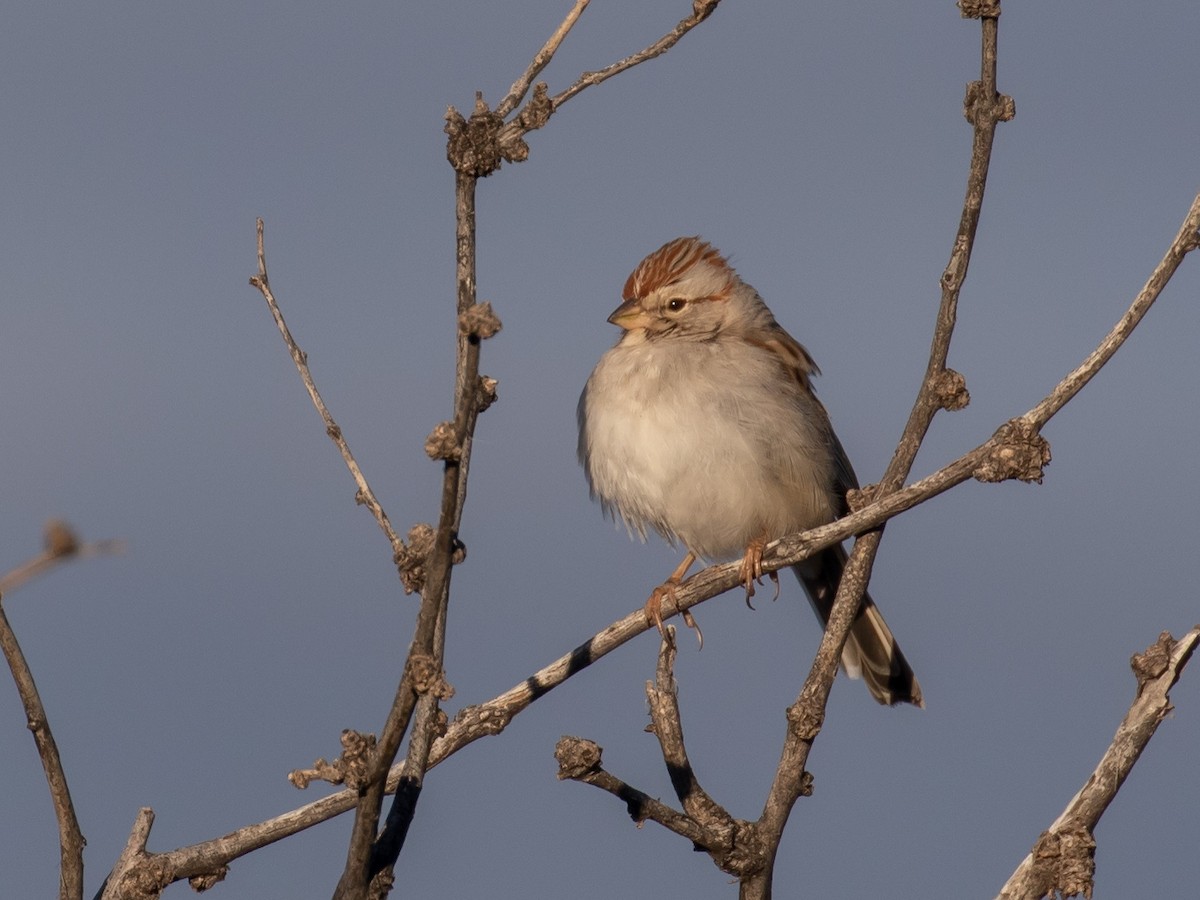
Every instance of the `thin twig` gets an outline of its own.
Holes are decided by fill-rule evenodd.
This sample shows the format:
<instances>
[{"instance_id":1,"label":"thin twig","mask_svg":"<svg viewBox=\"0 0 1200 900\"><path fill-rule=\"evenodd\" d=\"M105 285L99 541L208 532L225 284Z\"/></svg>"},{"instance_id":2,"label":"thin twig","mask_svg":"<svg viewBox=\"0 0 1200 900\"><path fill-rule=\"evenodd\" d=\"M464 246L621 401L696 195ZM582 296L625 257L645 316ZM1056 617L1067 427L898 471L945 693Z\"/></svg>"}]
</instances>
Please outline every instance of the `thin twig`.
<instances>
[{"instance_id":1,"label":"thin twig","mask_svg":"<svg viewBox=\"0 0 1200 900\"><path fill-rule=\"evenodd\" d=\"M307 362L307 354L299 348L286 323L276 300L269 286L264 247L264 220L258 217L256 226L258 273L249 278L249 283L261 292L268 306L313 404L324 422L327 434L336 445L357 487L356 502L366 506L372 514L391 545L394 555L401 552L404 546L361 470L342 432L326 406L316 386Z\"/></svg>"},{"instance_id":2,"label":"thin twig","mask_svg":"<svg viewBox=\"0 0 1200 900\"><path fill-rule=\"evenodd\" d=\"M695 820L628 784L602 767L602 749L592 741L575 737L563 736L556 745L555 756L559 763L559 778L588 784L609 792L623 801L631 818L639 825L647 820L654 821L700 846L706 847L713 837Z\"/></svg>"},{"instance_id":3,"label":"thin twig","mask_svg":"<svg viewBox=\"0 0 1200 900\"><path fill-rule=\"evenodd\" d=\"M1144 653L1134 657L1132 663L1138 679L1137 695L1118 728L1111 744L1088 779L1001 889L996 900L1035 900L1049 896L1092 895L1093 855L1096 846L1091 834L1160 724L1173 709L1169 694L1200 640L1200 625L1175 642L1167 632Z\"/></svg>"},{"instance_id":4,"label":"thin twig","mask_svg":"<svg viewBox=\"0 0 1200 900\"><path fill-rule=\"evenodd\" d=\"M597 71L585 72L569 87L553 97L550 102L554 111L587 88L601 83L635 66L666 53L690 31L710 16L716 9L721 0L696 0L693 4L693 14L681 20L672 30L644 49Z\"/></svg>"},{"instance_id":5,"label":"thin twig","mask_svg":"<svg viewBox=\"0 0 1200 900\"><path fill-rule=\"evenodd\" d=\"M502 118L507 117L522 101L536 78L551 60L565 38L589 4L591 0L576 0L575 4L566 17L534 57L527 69L512 86L509 93L496 108L495 113Z\"/></svg>"},{"instance_id":6,"label":"thin twig","mask_svg":"<svg viewBox=\"0 0 1200 900\"><path fill-rule=\"evenodd\" d=\"M1074 370L1065 377L1049 396L1021 418L1036 428L1042 426L1087 384L1129 337L1148 311L1187 254L1200 245L1200 195L1196 196L1181 227L1162 262L1154 271L1133 303L1091 354Z\"/></svg>"},{"instance_id":7,"label":"thin twig","mask_svg":"<svg viewBox=\"0 0 1200 900\"><path fill-rule=\"evenodd\" d=\"M530 116L521 115L499 128L498 143L502 146L510 146L518 142L524 134L543 125L548 118L564 104L587 88L601 83L635 66L666 53L690 31L710 16L716 9L721 0L693 0L693 15L683 19L669 32L647 47L600 70L585 72L570 86L551 98L544 97L547 108L538 115ZM555 50L578 15L573 11L535 58L526 74L530 81L550 60L550 56L542 57L551 44ZM510 101L520 86L522 98L529 88L524 76L514 86L497 111L503 119L516 107ZM586 3L577 4L576 9L581 13ZM544 92L544 85L538 88Z\"/></svg>"},{"instance_id":8,"label":"thin twig","mask_svg":"<svg viewBox=\"0 0 1200 900\"><path fill-rule=\"evenodd\" d=\"M32 579L46 573L67 560L125 553L125 544L122 540L112 539L80 543L68 524L59 520L51 520L44 528L44 551L0 577L0 594L10 593Z\"/></svg>"}]
</instances>

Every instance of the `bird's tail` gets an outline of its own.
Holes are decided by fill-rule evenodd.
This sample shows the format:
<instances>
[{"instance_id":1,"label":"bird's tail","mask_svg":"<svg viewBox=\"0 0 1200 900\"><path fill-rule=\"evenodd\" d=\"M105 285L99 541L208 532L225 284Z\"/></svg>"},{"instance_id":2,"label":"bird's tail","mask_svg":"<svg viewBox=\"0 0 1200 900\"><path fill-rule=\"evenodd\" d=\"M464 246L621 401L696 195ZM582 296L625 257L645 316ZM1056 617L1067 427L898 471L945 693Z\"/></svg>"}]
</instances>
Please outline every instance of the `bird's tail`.
<instances>
[{"instance_id":1,"label":"bird's tail","mask_svg":"<svg viewBox=\"0 0 1200 900\"><path fill-rule=\"evenodd\" d=\"M850 677L863 679L872 696L882 704L891 705L906 702L923 708L924 702L919 684L891 631L869 594L865 594L842 654L842 665ZM793 567L823 625L827 625L846 559L846 553L841 545L836 545Z\"/></svg>"}]
</instances>

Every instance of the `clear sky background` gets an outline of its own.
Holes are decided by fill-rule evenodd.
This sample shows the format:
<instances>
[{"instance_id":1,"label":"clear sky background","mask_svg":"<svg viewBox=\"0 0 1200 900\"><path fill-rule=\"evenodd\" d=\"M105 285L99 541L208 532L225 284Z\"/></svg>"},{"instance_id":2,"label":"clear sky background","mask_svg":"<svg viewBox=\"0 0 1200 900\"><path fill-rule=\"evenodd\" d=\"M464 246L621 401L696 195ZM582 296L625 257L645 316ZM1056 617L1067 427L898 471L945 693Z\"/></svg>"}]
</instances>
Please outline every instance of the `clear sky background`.
<instances>
[{"instance_id":1,"label":"clear sky background","mask_svg":"<svg viewBox=\"0 0 1200 900\"><path fill-rule=\"evenodd\" d=\"M337 753L341 728L378 732L393 694L418 604L401 593L389 551L310 404L262 300L252 288L255 216L265 218L271 283L329 404L396 526L435 518L441 471L422 453L425 434L450 413L454 333L452 172L444 158L443 112L501 98L569 7L567 0L501 3L20 4L8 9L0 39L0 498L0 569L36 553L44 519L65 516L86 539L125 538L124 557L78 562L4 598L43 693L87 839L87 892L96 891L142 805L158 813L149 846L160 851L212 837L320 797L326 788L295 791L285 773ZM951 4L727 2L671 53L579 96L530 139L531 159L479 183L479 288L505 325L484 347L482 371L499 379L501 402L480 418L464 532L470 558L455 572L446 668L459 706L489 699L639 605L678 560L662 542L632 543L591 505L575 456L575 401L591 366L617 335L605 321L633 264L668 239L698 232L726 253L824 369L817 388L864 483L879 478L902 428L925 365L938 290L960 212L971 136L960 110L965 83L978 77L979 29ZM1129 655L1200 620L1196 468L1200 259L1191 259L1116 360L1045 431L1055 454L1043 486L966 484L889 525L871 586L923 684L929 709L878 709L861 685L838 679L811 763L816 794L796 805L776 873L779 897L991 897L1092 770L1133 695ZM989 188L950 363L967 377L972 405L937 419L913 475L928 474L1036 403L1111 328L1160 258L1197 190L1196 45L1200 8L1194 1L1009 3L1000 24L1000 89L1016 98L1017 119L1000 126ZM478 742L432 772L398 874L405 897L734 897L737 888L705 856L653 824L636 830L612 796L555 778L554 742L565 733L599 741L610 769L650 794L673 797L644 709L658 641L646 634L533 705L500 737ZM736 815L757 818L819 629L789 575L780 600L749 612L735 592L699 607L705 649L682 642L677 672L689 749L702 784ZM1196 877L1200 671L1187 671L1168 719L1098 830L1097 898L1191 895ZM43 776L14 689L0 687L0 895L53 896L59 853ZM328 897L342 868L349 816L235 862L219 898ZM595 2L544 75L554 90L655 40L690 9L688 2Z\"/></svg>"}]
</instances>

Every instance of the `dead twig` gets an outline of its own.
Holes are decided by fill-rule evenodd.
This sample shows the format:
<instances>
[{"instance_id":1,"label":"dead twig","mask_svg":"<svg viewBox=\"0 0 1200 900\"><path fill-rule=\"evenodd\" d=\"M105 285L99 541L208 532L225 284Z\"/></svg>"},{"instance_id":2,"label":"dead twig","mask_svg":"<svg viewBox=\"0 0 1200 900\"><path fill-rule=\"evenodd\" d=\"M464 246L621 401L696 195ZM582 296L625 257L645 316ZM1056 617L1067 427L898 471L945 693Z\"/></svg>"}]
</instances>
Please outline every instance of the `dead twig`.
<instances>
[{"instance_id":1,"label":"dead twig","mask_svg":"<svg viewBox=\"0 0 1200 900\"><path fill-rule=\"evenodd\" d=\"M264 221L260 217L256 221L256 236L258 271L248 282L261 293L283 338L312 403L321 417L327 434L337 447L357 487L356 502L367 507L391 545L394 556L398 558L405 548L359 466L340 428L325 404L316 386L307 361L307 354L299 348L285 321L278 303L270 288L265 258L264 235Z\"/></svg>"}]
</instances>

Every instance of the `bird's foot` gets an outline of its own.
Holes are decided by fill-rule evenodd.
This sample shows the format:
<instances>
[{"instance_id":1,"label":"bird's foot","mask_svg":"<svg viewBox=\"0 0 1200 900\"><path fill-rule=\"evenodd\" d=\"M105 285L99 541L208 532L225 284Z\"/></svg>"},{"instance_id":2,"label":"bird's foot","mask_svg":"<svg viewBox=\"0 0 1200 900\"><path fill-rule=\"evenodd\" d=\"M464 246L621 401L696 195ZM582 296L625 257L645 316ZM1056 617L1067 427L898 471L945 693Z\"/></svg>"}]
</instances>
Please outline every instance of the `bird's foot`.
<instances>
[{"instance_id":1,"label":"bird's foot","mask_svg":"<svg viewBox=\"0 0 1200 900\"><path fill-rule=\"evenodd\" d=\"M762 577L766 574L773 580L776 586L776 598L778 594L778 577L773 573L763 573L762 559L767 540L765 536L753 539L747 547L739 572L739 580L746 592L746 603L749 608L754 609L749 600L755 595L755 584L761 584Z\"/></svg>"},{"instance_id":2,"label":"bird's foot","mask_svg":"<svg viewBox=\"0 0 1200 900\"><path fill-rule=\"evenodd\" d=\"M679 608L675 591L696 558L693 554L689 553L665 583L654 589L644 608L647 623L655 626L664 640L671 640L663 623L664 619L675 613L679 613L688 627L696 631L700 647L703 647L703 635L695 619L689 610ZM664 601L669 601L673 609L664 613Z\"/></svg>"}]
</instances>

